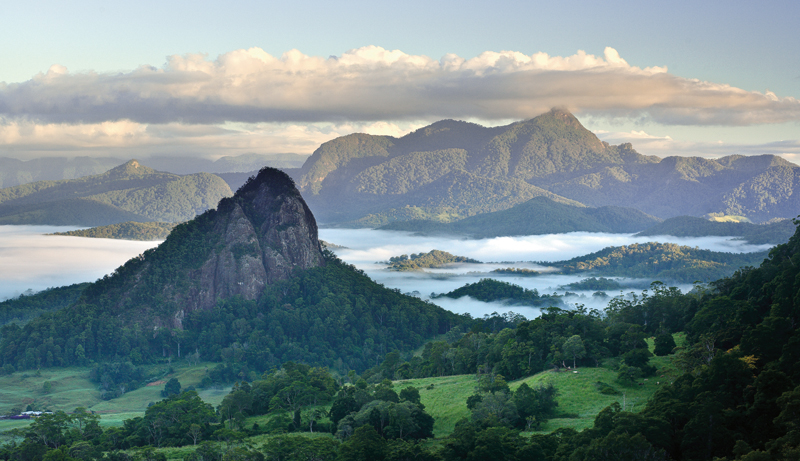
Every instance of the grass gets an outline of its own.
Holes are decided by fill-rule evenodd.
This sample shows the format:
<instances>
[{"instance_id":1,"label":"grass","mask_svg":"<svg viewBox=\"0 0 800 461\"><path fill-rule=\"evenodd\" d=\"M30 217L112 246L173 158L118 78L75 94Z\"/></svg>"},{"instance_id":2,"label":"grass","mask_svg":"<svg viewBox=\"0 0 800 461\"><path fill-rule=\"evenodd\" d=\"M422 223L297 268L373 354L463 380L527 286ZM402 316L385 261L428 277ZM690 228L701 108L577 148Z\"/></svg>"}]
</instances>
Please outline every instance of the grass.
<instances>
[{"instance_id":1,"label":"grass","mask_svg":"<svg viewBox=\"0 0 800 461\"><path fill-rule=\"evenodd\" d=\"M121 426L124 420L142 416L150 403L160 401L164 385L145 386L108 401L102 401L97 385L89 380L90 368L80 367L46 369L34 372L17 372L10 375L0 376L0 414L8 414L13 407L23 410L29 405L38 410L64 411L70 412L79 407L84 407L101 415L101 426ZM216 365L211 363L195 365L172 364L174 372L160 379L165 381L173 377L177 378L183 387L198 386L208 367ZM198 393L202 399L216 407L230 390L230 387L221 389L199 389ZM27 426L31 422L24 420L0 420L0 431ZM160 365L149 370L151 375L159 375L167 367ZM42 389L44 381L52 382L52 391L46 395Z\"/></svg>"}]
</instances>

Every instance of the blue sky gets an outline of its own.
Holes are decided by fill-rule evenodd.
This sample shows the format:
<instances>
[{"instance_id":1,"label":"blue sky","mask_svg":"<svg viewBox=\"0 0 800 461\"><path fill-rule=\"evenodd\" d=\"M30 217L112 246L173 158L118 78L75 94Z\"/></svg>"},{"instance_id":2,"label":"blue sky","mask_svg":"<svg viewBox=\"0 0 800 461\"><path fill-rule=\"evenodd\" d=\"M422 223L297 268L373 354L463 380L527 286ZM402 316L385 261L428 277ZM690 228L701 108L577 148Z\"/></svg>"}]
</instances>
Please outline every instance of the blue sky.
<instances>
[{"instance_id":1,"label":"blue sky","mask_svg":"<svg viewBox=\"0 0 800 461\"><path fill-rule=\"evenodd\" d=\"M31 1L4 4L0 43L0 129L0 155L22 158L45 155L149 155L169 153L212 157L252 152L311 152L320 142L353 131L398 135L444 117L496 124L531 117L554 105L565 105L600 137L613 143L631 141L640 152L662 156L776 153L794 161L800 160L800 45L796 28L800 15L798 2L555 2L247 2L175 1L171 2Z\"/></svg>"}]
</instances>

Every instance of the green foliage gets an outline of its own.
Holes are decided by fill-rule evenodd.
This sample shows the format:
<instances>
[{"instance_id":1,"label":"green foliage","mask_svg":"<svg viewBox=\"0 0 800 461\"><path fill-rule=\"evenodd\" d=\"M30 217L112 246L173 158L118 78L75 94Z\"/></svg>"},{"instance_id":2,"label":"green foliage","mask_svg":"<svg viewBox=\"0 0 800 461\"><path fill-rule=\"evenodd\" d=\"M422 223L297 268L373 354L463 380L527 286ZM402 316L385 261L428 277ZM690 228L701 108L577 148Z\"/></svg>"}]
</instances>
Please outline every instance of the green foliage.
<instances>
[{"instance_id":1,"label":"green foliage","mask_svg":"<svg viewBox=\"0 0 800 461\"><path fill-rule=\"evenodd\" d=\"M37 293L23 294L18 297L0 302L0 326L10 323L18 323L23 324L32 319L39 316L44 313L61 309L72 304L78 299L82 292L89 284L87 283L82 283L63 287L51 288L41 291Z\"/></svg>"},{"instance_id":2,"label":"green foliage","mask_svg":"<svg viewBox=\"0 0 800 461\"><path fill-rule=\"evenodd\" d=\"M129 221L146 222L156 221L171 222L185 221L216 205L219 200L232 194L231 190L221 178L207 173L180 176L176 174L157 172L132 160L102 174L70 180L52 181L42 181L4 189L0 189L0 224L35 224L99 226Z\"/></svg>"},{"instance_id":3,"label":"green foliage","mask_svg":"<svg viewBox=\"0 0 800 461\"><path fill-rule=\"evenodd\" d=\"M563 304L560 298L555 295L540 295L537 289L531 290L506 282L485 278L477 282L469 284L447 293L434 296L434 298L441 297L447 297L456 299L466 296L485 302L502 301L507 304L514 305L545 306L557 306Z\"/></svg>"},{"instance_id":4,"label":"green foliage","mask_svg":"<svg viewBox=\"0 0 800 461\"><path fill-rule=\"evenodd\" d=\"M658 279L679 283L707 282L730 275L740 268L755 265L761 262L768 253L763 252L736 254L717 252L668 243L663 244L650 242L648 243L606 248L597 252L567 260L548 264L561 269L565 273L575 273L591 271L607 276L620 276L636 278Z\"/></svg>"},{"instance_id":5,"label":"green foliage","mask_svg":"<svg viewBox=\"0 0 800 461\"><path fill-rule=\"evenodd\" d=\"M124 222L122 223L65 232L58 232L50 235L57 235L83 237L149 241L164 240L177 224L173 223L151 222Z\"/></svg>"},{"instance_id":6,"label":"green foliage","mask_svg":"<svg viewBox=\"0 0 800 461\"><path fill-rule=\"evenodd\" d=\"M675 348L676 344L672 335L668 333L663 333L655 337L654 344L655 344L654 355L659 356L670 355Z\"/></svg>"},{"instance_id":7,"label":"green foliage","mask_svg":"<svg viewBox=\"0 0 800 461\"><path fill-rule=\"evenodd\" d=\"M622 285L615 280L603 277L595 278L597 277L590 277L577 282L574 282L561 287L568 290L603 291L620 290L622 289Z\"/></svg>"},{"instance_id":8,"label":"green foliage","mask_svg":"<svg viewBox=\"0 0 800 461\"><path fill-rule=\"evenodd\" d=\"M491 212L469 217L450 223L437 223L433 224L423 221L392 222L380 229L412 231L423 234L435 234L466 235L473 238L489 238L501 236L550 234L582 231L591 232L629 233L638 231L659 222L658 218L653 217L632 208L611 207L591 208L556 201L552 198L540 196L505 210Z\"/></svg>"},{"instance_id":9,"label":"green foliage","mask_svg":"<svg viewBox=\"0 0 800 461\"><path fill-rule=\"evenodd\" d=\"M161 393L162 397L168 398L181 393L181 385L177 378L174 377L167 381L164 388Z\"/></svg>"},{"instance_id":10,"label":"green foliage","mask_svg":"<svg viewBox=\"0 0 800 461\"><path fill-rule=\"evenodd\" d=\"M410 271L421 270L424 268L439 268L448 264L459 263L470 263L479 264L482 262L469 258L460 256L456 256L446 252L434 249L427 253L423 253L391 257L389 261L389 269L397 271Z\"/></svg>"}]
</instances>

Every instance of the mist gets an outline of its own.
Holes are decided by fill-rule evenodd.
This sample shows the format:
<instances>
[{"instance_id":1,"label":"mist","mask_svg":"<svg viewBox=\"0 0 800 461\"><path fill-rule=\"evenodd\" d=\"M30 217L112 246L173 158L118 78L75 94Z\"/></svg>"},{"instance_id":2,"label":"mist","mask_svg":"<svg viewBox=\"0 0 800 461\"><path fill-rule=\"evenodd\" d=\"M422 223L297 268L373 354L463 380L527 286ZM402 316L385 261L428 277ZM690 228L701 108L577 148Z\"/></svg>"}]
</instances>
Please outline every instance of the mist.
<instances>
[{"instance_id":1,"label":"mist","mask_svg":"<svg viewBox=\"0 0 800 461\"><path fill-rule=\"evenodd\" d=\"M46 235L43 234L72 230L76 227L46 226L14 226L0 226L0 300L11 298L30 291L35 292L48 288L94 281L110 273L128 260L159 244L159 241L148 242Z\"/></svg>"},{"instance_id":2,"label":"mist","mask_svg":"<svg viewBox=\"0 0 800 461\"><path fill-rule=\"evenodd\" d=\"M328 242L346 247L333 249L341 259L366 272L373 280L386 286L430 301L446 309L479 317L496 312L500 314L511 311L521 314L530 319L539 315L539 308L481 302L467 297L459 299L442 298L430 299L433 293L445 293L487 277L538 290L540 294L565 294L563 286L584 279L586 275L562 275L536 263L563 260L587 254L611 246L652 241L669 242L717 251L750 252L768 249L770 245L749 245L744 242L723 237L683 238L670 237L634 237L629 234L575 233L471 240L452 237L424 237L405 232L364 229L320 229L320 238ZM0 300L11 298L26 292L36 292L47 288L94 281L112 272L129 259L161 243L44 235L76 229L72 227L40 226L0 226ZM483 264L455 264L445 268L414 272L389 272L381 262L398 255L425 252L436 249L486 262ZM603 309L609 298L593 296L594 292L574 291L574 295L563 298L568 308L580 303L588 308ZM533 269L545 273L536 277L490 274L491 270L508 267ZM638 292L649 285L649 280L615 278L626 287L621 292ZM687 285L678 287L684 292L692 288ZM608 297L621 294L608 292Z\"/></svg>"},{"instance_id":3,"label":"mist","mask_svg":"<svg viewBox=\"0 0 800 461\"><path fill-rule=\"evenodd\" d=\"M680 238L671 236L635 237L631 234L616 234L583 232L484 239L468 239L438 236L434 237L414 235L408 232L365 229L320 229L320 238L330 243L343 246L332 250L343 260L366 272L376 282L432 302L451 311L479 317L496 312L500 314L511 311L521 314L530 319L539 316L540 310L534 307L512 306L500 303L487 303L467 297L458 299L444 298L433 299L430 295L445 293L489 277L531 289L536 289L541 294L565 294L563 286L587 278L586 274L567 275L547 273L554 270L535 263L565 260L595 252L607 247L649 242L673 243L717 251L737 253L767 250L772 245L750 245L743 241L725 237L708 237ZM432 248L482 261L486 264L454 264L444 268L410 272L389 271L383 262L397 255L429 252ZM607 293L608 297L593 296L594 292L569 290L574 294L563 299L567 306L583 305L589 309L604 309L611 297L632 292L639 292L649 286L649 280L612 277L625 287L621 292ZM545 274L534 277L494 274L489 273L495 269L508 267L534 269ZM687 292L692 285L679 285L680 291Z\"/></svg>"}]
</instances>

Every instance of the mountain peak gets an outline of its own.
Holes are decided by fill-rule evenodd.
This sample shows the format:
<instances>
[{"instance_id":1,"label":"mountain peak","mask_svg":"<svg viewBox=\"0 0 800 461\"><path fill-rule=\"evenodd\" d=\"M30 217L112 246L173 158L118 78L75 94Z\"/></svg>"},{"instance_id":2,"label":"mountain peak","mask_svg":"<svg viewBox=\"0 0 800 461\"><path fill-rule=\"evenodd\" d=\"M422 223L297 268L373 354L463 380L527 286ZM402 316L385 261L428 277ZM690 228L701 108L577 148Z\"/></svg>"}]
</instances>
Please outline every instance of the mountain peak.
<instances>
[{"instance_id":1,"label":"mountain peak","mask_svg":"<svg viewBox=\"0 0 800 461\"><path fill-rule=\"evenodd\" d=\"M101 280L87 290L87 298L100 304L105 300L119 300L114 309L118 315L158 326L181 328L185 312L214 308L219 300L238 296L246 300L257 300L267 286L291 277L294 272L325 265L315 219L289 176L275 168L263 168L256 176L249 179L234 196L220 200L216 210L211 210L186 223L177 226L160 246L120 268L113 277Z\"/></svg>"},{"instance_id":2,"label":"mountain peak","mask_svg":"<svg viewBox=\"0 0 800 461\"><path fill-rule=\"evenodd\" d=\"M135 159L131 159L125 163L111 169L106 174L113 176L128 176L133 175L137 176L156 173L156 170L145 166Z\"/></svg>"}]
</instances>

